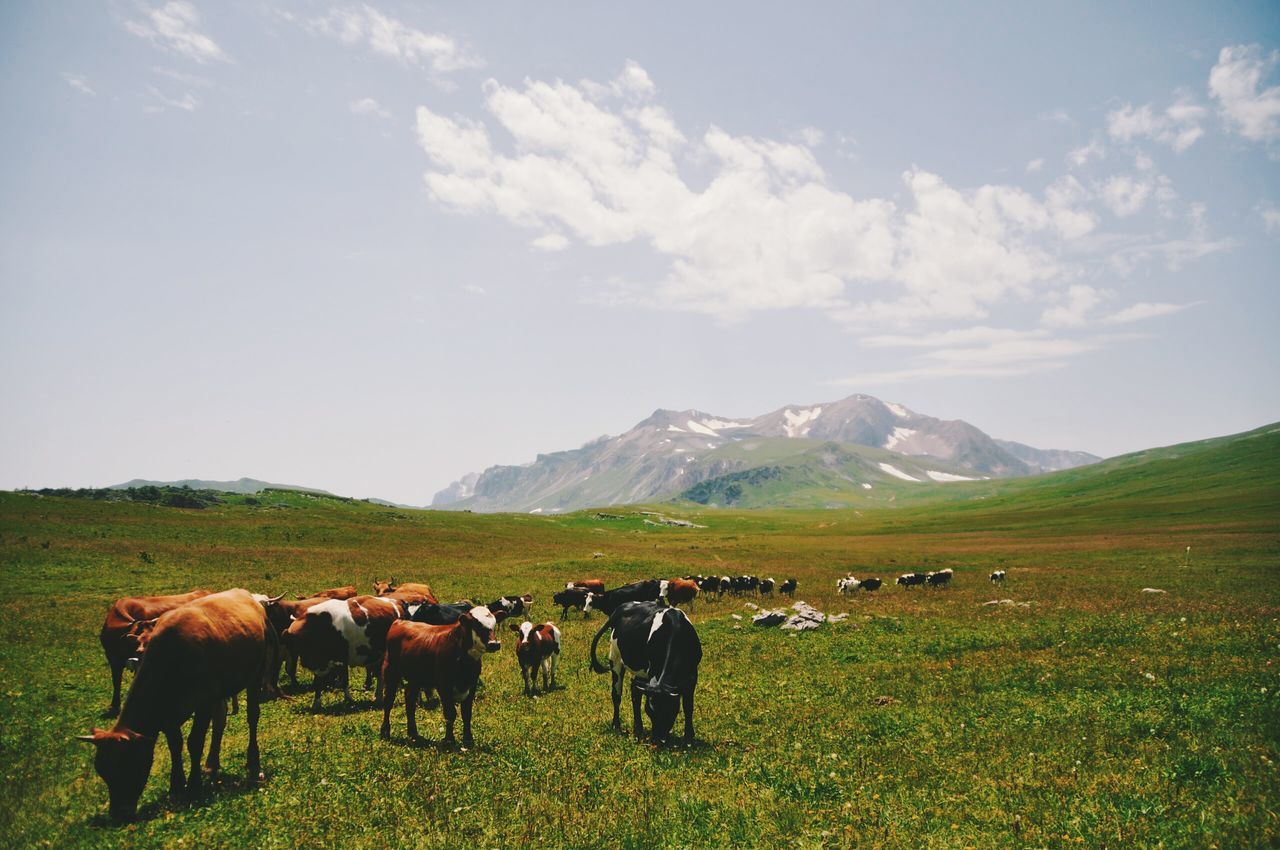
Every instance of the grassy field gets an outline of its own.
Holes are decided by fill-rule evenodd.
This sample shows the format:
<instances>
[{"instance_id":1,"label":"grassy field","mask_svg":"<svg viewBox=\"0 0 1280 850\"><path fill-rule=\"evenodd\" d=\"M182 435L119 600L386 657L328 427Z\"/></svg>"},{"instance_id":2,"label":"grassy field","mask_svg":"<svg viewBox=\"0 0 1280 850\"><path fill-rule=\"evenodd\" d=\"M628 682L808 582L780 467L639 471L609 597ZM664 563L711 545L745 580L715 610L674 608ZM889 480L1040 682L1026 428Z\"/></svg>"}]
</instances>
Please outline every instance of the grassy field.
<instances>
[{"instance_id":1,"label":"grassy field","mask_svg":"<svg viewBox=\"0 0 1280 850\"><path fill-rule=\"evenodd\" d=\"M194 510L0 493L0 826L13 846L545 847L1273 847L1280 844L1280 483L1277 436L1260 434L1029 481L960 485L941 501L896 510L726 513L659 507L706 528L650 526L635 508L553 517L416 512L285 492ZM799 598L849 620L798 636L750 627L742 600L696 605L692 616L703 643L695 748L656 750L609 730L608 677L590 673L585 654L600 619L563 621L562 690L526 699L510 645L485 661L485 689L475 705L476 748L465 752L409 743L401 703L393 713L393 739L381 742L369 693L348 713L333 692L317 716L305 694L265 705L260 728L266 784L252 791L243 784L244 715L232 716L223 752L227 774L208 797L191 805L166 799L168 756L160 746L138 823L111 825L90 748L71 739L98 723L111 691L97 636L107 605L121 595L242 586L261 592L297 592L390 576L430 581L444 600L532 591L537 619L559 619L546 602L565 579L593 575L611 582L690 572L753 573L800 579ZM955 587L838 598L833 580L847 571L890 578L903 570L954 568ZM443 722L436 707L418 715L424 734L437 739ZM1009 571L1007 584L993 589L985 576L998 567ZM1022 605L982 605L1005 597Z\"/></svg>"}]
</instances>

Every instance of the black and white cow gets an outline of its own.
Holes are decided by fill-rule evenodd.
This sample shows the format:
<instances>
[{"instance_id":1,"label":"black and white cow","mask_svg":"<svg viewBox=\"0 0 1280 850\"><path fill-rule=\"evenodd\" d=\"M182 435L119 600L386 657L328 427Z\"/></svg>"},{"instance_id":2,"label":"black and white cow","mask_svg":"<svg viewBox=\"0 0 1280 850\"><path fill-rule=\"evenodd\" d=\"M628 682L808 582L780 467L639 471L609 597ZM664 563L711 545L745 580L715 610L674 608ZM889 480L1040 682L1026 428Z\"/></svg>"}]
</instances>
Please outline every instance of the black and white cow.
<instances>
[{"instance_id":1,"label":"black and white cow","mask_svg":"<svg viewBox=\"0 0 1280 850\"><path fill-rule=\"evenodd\" d=\"M989 579L992 583L1003 582L1006 577L1006 570L998 570L990 573Z\"/></svg>"},{"instance_id":2,"label":"black and white cow","mask_svg":"<svg viewBox=\"0 0 1280 850\"><path fill-rule=\"evenodd\" d=\"M466 600L452 604L439 604L425 603L407 606L408 619L414 622L424 623L432 625L451 625L456 622L466 613L476 606L472 603Z\"/></svg>"},{"instance_id":3,"label":"black and white cow","mask_svg":"<svg viewBox=\"0 0 1280 850\"><path fill-rule=\"evenodd\" d=\"M719 579L719 584L717 594L718 597L731 592L733 585L733 581L731 577L727 576L721 576Z\"/></svg>"},{"instance_id":4,"label":"black and white cow","mask_svg":"<svg viewBox=\"0 0 1280 850\"><path fill-rule=\"evenodd\" d=\"M772 578L766 578L759 581L759 592L761 596L772 595L776 585L776 580Z\"/></svg>"},{"instance_id":5,"label":"black and white cow","mask_svg":"<svg viewBox=\"0 0 1280 850\"><path fill-rule=\"evenodd\" d=\"M589 600L593 592L581 587L572 587L555 593L552 599L553 605L562 606L562 620L567 618L570 607L583 611L584 619L588 616L586 608Z\"/></svg>"},{"instance_id":6,"label":"black and white cow","mask_svg":"<svg viewBox=\"0 0 1280 850\"><path fill-rule=\"evenodd\" d=\"M914 572L900 575L896 580L896 584L908 588L925 584L927 578L925 573Z\"/></svg>"},{"instance_id":7,"label":"black and white cow","mask_svg":"<svg viewBox=\"0 0 1280 850\"><path fill-rule=\"evenodd\" d=\"M706 600L712 594L719 596L720 590L719 591L721 581L720 577L710 576L712 577L702 577L697 582L701 593Z\"/></svg>"},{"instance_id":8,"label":"black and white cow","mask_svg":"<svg viewBox=\"0 0 1280 850\"><path fill-rule=\"evenodd\" d=\"M590 594L584 607L584 615L592 611L600 611L610 616L617 607L626 602L653 602L659 600L661 593L661 582L655 579L651 579L628 584L600 594Z\"/></svg>"},{"instance_id":9,"label":"black and white cow","mask_svg":"<svg viewBox=\"0 0 1280 850\"><path fill-rule=\"evenodd\" d=\"M642 737L641 700L652 724L651 739L657 745L668 740L681 704L684 712L684 744L691 745L694 738L693 711L698 669L702 656L702 648L694 627L682 611L652 602L627 602L619 605L596 634L591 645L590 664L595 673L612 672L613 729L621 731L620 708L623 681L627 672L632 674L631 690L633 715L633 731L637 738ZM597 645L605 632L610 632L609 663L607 667L597 659Z\"/></svg>"},{"instance_id":10,"label":"black and white cow","mask_svg":"<svg viewBox=\"0 0 1280 850\"><path fill-rule=\"evenodd\" d=\"M867 592L873 592L879 589L882 585L882 579L875 577L869 577L861 580L861 589Z\"/></svg>"},{"instance_id":11,"label":"black and white cow","mask_svg":"<svg viewBox=\"0 0 1280 850\"><path fill-rule=\"evenodd\" d=\"M949 584L953 576L953 569L947 568L940 571L933 571L926 574L926 581L929 587L942 587Z\"/></svg>"},{"instance_id":12,"label":"black and white cow","mask_svg":"<svg viewBox=\"0 0 1280 850\"><path fill-rule=\"evenodd\" d=\"M797 580L794 578L789 578L782 582L777 591L782 595L794 597L797 586Z\"/></svg>"},{"instance_id":13,"label":"black and white cow","mask_svg":"<svg viewBox=\"0 0 1280 850\"><path fill-rule=\"evenodd\" d=\"M850 595L857 591L861 585L861 581L853 576L850 575L837 580L836 585L837 592L843 595Z\"/></svg>"}]
</instances>

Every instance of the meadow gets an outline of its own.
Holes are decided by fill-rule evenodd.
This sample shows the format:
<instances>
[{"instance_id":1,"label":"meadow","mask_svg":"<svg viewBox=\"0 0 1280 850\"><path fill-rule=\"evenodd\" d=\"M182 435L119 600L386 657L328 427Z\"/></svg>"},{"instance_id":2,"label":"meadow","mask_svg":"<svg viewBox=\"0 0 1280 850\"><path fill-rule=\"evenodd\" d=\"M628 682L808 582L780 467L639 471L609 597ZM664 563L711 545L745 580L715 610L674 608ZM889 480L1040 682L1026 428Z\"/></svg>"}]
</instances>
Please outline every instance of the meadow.
<instances>
[{"instance_id":1,"label":"meadow","mask_svg":"<svg viewBox=\"0 0 1280 850\"><path fill-rule=\"evenodd\" d=\"M203 510L0 493L0 829L16 847L512 847L1267 847L1280 845L1280 575L1280 517L1275 434L1248 446L1231 485L1186 469L1185 456L1102 470L1105 486L1075 477L995 485L989 494L891 510L721 512L668 505L651 508L705 527L652 526L638 507L553 517L412 511L275 490L253 500L232 496ZM93 771L91 749L72 737L101 724L111 685L96 636L109 603L119 596L241 586L263 593L296 593L390 577L430 582L443 600L532 592L535 620L554 619L565 633L557 691L526 699L510 643L485 660L484 689L475 706L475 747L466 752L407 740L402 700L392 714L392 740L381 742L371 694L356 688L357 708L346 711L333 691L315 715L304 689L264 706L260 730L265 783L255 789L244 784L244 714L231 716L223 749L224 775L204 800L167 799L167 755L160 746L137 822L118 827L106 818L106 788ZM602 618L562 620L548 600L566 579L594 576L617 582L688 573L752 573L800 579L798 598L849 620L800 635L751 627L743 599L696 603L691 614L705 647L697 698L697 745L658 749L611 731L608 677L589 672L586 652ZM953 567L954 587L932 591L891 587L898 572ZM834 580L849 571L889 579L877 594L837 597ZM435 706L418 713L424 735L438 740L444 724ZM1207 481L1203 499L1170 484L1179 475ZM993 568L1009 571L1003 587L986 581Z\"/></svg>"}]
</instances>

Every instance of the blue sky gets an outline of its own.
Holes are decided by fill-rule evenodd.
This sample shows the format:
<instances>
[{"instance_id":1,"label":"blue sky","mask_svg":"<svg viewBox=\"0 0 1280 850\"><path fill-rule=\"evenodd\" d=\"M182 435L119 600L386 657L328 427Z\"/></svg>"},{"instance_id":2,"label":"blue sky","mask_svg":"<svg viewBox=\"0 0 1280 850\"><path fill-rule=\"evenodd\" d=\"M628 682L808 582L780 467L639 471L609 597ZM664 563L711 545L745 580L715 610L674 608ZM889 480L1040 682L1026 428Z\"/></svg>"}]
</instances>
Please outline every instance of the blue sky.
<instances>
[{"instance_id":1,"label":"blue sky","mask_svg":"<svg viewBox=\"0 0 1280 850\"><path fill-rule=\"evenodd\" d=\"M1113 4L809 4L796 8L759 4L466 4L254 2L8 3L0 14L0 392L0 487L105 485L130 478L255 477L419 504L459 475L623 431L658 407L697 408L732 418L865 392L938 417L966 419L997 437L1106 455L1242 430L1280 419L1277 271L1280 254L1280 12L1274 4L1177 4L1116 10Z\"/></svg>"}]
</instances>

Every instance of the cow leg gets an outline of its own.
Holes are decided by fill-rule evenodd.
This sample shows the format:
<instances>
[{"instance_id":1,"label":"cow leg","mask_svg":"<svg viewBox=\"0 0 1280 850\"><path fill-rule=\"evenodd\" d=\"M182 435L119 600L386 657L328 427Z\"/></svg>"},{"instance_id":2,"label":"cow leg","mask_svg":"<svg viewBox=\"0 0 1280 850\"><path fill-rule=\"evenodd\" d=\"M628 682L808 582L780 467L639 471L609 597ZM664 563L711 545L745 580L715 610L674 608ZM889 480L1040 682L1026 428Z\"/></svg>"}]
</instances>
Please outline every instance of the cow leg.
<instances>
[{"instance_id":1,"label":"cow leg","mask_svg":"<svg viewBox=\"0 0 1280 850\"><path fill-rule=\"evenodd\" d=\"M313 678L313 704L312 708L313 712L319 712L321 707L321 693L324 683L330 677L324 674L319 671L315 671Z\"/></svg>"},{"instance_id":2,"label":"cow leg","mask_svg":"<svg viewBox=\"0 0 1280 850\"><path fill-rule=\"evenodd\" d=\"M520 665L524 687L524 695L528 697L531 693L529 670L528 666L521 660Z\"/></svg>"},{"instance_id":3,"label":"cow leg","mask_svg":"<svg viewBox=\"0 0 1280 850\"><path fill-rule=\"evenodd\" d=\"M286 671L292 686L298 686L297 674L298 657L292 650L285 647Z\"/></svg>"},{"instance_id":4,"label":"cow leg","mask_svg":"<svg viewBox=\"0 0 1280 850\"><path fill-rule=\"evenodd\" d=\"M642 693L636 684L633 677L631 692L631 698L633 713L633 733L637 739L642 739L644 733L641 712Z\"/></svg>"},{"instance_id":5,"label":"cow leg","mask_svg":"<svg viewBox=\"0 0 1280 850\"><path fill-rule=\"evenodd\" d=\"M612 679L611 686L611 695L613 707L613 717L612 724L615 731L621 731L620 710L622 679L622 674L616 671L611 670Z\"/></svg>"},{"instance_id":6,"label":"cow leg","mask_svg":"<svg viewBox=\"0 0 1280 850\"><path fill-rule=\"evenodd\" d=\"M463 724L463 728L462 743L463 747L470 747L474 746L471 728L472 713L472 709L475 693L474 688L467 695L461 704L461 712Z\"/></svg>"},{"instance_id":7,"label":"cow leg","mask_svg":"<svg viewBox=\"0 0 1280 850\"><path fill-rule=\"evenodd\" d=\"M108 709L103 714L104 717L115 717L119 714L121 702L121 695L122 679L125 663L123 659L118 661L113 659L110 662L113 687L113 696L112 701Z\"/></svg>"},{"instance_id":8,"label":"cow leg","mask_svg":"<svg viewBox=\"0 0 1280 850\"><path fill-rule=\"evenodd\" d=\"M405 705L407 721L407 732L410 739L415 741L419 740L419 735L416 723L416 710L420 693L420 688L417 684L406 683L405 690Z\"/></svg>"},{"instance_id":9,"label":"cow leg","mask_svg":"<svg viewBox=\"0 0 1280 850\"><path fill-rule=\"evenodd\" d=\"M691 746L694 742L694 726L693 722L694 706L694 695L696 687L696 675L688 686L682 697L685 724L684 733L684 742L686 746Z\"/></svg>"},{"instance_id":10,"label":"cow leg","mask_svg":"<svg viewBox=\"0 0 1280 850\"><path fill-rule=\"evenodd\" d=\"M246 691L246 716L249 734L249 739L246 758L248 782L252 785L257 783L261 777L260 760L257 732L260 710L261 692L258 684L254 681Z\"/></svg>"},{"instance_id":11,"label":"cow leg","mask_svg":"<svg viewBox=\"0 0 1280 850\"><path fill-rule=\"evenodd\" d=\"M216 774L220 769L220 753L222 738L226 723L227 710L225 701L217 700L212 716L212 732L208 754L205 763L209 774Z\"/></svg>"},{"instance_id":12,"label":"cow leg","mask_svg":"<svg viewBox=\"0 0 1280 850\"><path fill-rule=\"evenodd\" d=\"M381 738L390 739L390 715L394 702L400 678L398 669L389 663L384 663L383 678L385 690L382 704L384 713L380 734Z\"/></svg>"},{"instance_id":13,"label":"cow leg","mask_svg":"<svg viewBox=\"0 0 1280 850\"><path fill-rule=\"evenodd\" d=\"M555 676L558 665L559 653L557 652L551 656L550 674L551 686L552 690L556 688L556 680Z\"/></svg>"},{"instance_id":14,"label":"cow leg","mask_svg":"<svg viewBox=\"0 0 1280 850\"><path fill-rule=\"evenodd\" d=\"M373 686L373 668L366 666L366 677L364 687L366 691L371 689Z\"/></svg>"},{"instance_id":15,"label":"cow leg","mask_svg":"<svg viewBox=\"0 0 1280 850\"><path fill-rule=\"evenodd\" d=\"M238 693L231 696L230 701L230 709L229 713L233 715L239 713L238 697Z\"/></svg>"},{"instance_id":16,"label":"cow leg","mask_svg":"<svg viewBox=\"0 0 1280 850\"><path fill-rule=\"evenodd\" d=\"M453 745L457 743L454 735L454 729L457 713L455 703L448 687L439 690L443 714L445 719L446 727L445 737L443 743L449 745Z\"/></svg>"},{"instance_id":17,"label":"cow leg","mask_svg":"<svg viewBox=\"0 0 1280 850\"><path fill-rule=\"evenodd\" d=\"M343 664L341 671L341 682L344 695L345 706L349 707L355 703L350 692L350 672L349 665Z\"/></svg>"},{"instance_id":18,"label":"cow leg","mask_svg":"<svg viewBox=\"0 0 1280 850\"><path fill-rule=\"evenodd\" d=\"M180 726L175 726L164 730L168 745L171 762L170 796L178 796L183 792L186 780L183 767L183 744Z\"/></svg>"},{"instance_id":19,"label":"cow leg","mask_svg":"<svg viewBox=\"0 0 1280 850\"><path fill-rule=\"evenodd\" d=\"M195 713L190 734L187 742L188 752L191 762L191 767L188 779L187 792L188 796L194 797L200 793L202 784L201 759L204 750L205 738L212 715L212 708L208 705L198 707Z\"/></svg>"}]
</instances>

